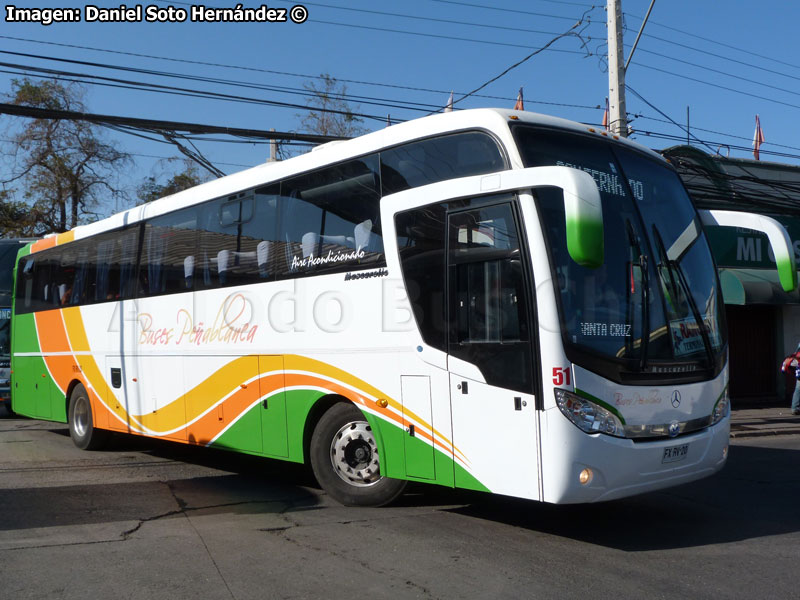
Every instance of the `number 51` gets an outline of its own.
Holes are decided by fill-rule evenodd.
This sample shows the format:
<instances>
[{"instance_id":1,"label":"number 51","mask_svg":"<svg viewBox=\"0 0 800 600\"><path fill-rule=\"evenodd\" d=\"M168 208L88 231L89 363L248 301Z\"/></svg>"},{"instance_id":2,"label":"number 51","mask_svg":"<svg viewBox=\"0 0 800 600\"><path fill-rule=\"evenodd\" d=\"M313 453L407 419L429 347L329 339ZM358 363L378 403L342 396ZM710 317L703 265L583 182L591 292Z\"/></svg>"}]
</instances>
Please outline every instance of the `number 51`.
<instances>
[{"instance_id":1,"label":"number 51","mask_svg":"<svg viewBox=\"0 0 800 600\"><path fill-rule=\"evenodd\" d=\"M569 367L562 368L560 367L553 367L552 371L553 377L553 384L557 386L567 385L567 386L571 385L571 372Z\"/></svg>"}]
</instances>

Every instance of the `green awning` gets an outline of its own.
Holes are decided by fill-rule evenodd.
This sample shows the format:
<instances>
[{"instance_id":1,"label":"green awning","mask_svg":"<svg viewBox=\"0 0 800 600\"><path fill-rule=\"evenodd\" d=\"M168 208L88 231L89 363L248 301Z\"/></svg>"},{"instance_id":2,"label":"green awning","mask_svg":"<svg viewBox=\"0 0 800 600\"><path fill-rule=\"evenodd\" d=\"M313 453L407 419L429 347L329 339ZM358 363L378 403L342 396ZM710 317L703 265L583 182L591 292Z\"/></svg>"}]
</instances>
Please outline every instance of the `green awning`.
<instances>
[{"instance_id":1,"label":"green awning","mask_svg":"<svg viewBox=\"0 0 800 600\"><path fill-rule=\"evenodd\" d=\"M782 289L776 270L768 269L745 269L719 268L719 274L724 304L732 305L768 304L772 305L793 304L800 304L800 292L796 290L792 292L786 292Z\"/></svg>"}]
</instances>

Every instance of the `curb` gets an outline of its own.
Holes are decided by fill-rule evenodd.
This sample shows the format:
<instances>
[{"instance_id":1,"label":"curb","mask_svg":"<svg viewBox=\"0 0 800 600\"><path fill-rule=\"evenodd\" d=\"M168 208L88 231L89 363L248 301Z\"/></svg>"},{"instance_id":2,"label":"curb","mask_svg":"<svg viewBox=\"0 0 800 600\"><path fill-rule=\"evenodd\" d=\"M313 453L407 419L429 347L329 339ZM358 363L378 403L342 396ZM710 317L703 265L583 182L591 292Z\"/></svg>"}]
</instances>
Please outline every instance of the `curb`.
<instances>
[{"instance_id":1,"label":"curb","mask_svg":"<svg viewBox=\"0 0 800 600\"><path fill-rule=\"evenodd\" d=\"M747 429L731 430L730 435L730 439L739 439L753 437L780 436L785 435L795 435L800 434L800 428L791 427L789 428L769 428Z\"/></svg>"}]
</instances>

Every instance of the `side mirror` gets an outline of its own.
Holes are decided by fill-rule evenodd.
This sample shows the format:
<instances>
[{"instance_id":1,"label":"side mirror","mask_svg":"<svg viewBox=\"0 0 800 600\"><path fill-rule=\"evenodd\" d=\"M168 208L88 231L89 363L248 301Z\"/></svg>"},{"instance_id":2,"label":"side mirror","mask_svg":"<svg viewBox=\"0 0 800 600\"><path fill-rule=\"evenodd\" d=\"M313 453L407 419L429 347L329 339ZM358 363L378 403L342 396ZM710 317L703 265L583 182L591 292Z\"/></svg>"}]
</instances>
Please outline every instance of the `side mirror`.
<instances>
[{"instance_id":1,"label":"side mirror","mask_svg":"<svg viewBox=\"0 0 800 600\"><path fill-rule=\"evenodd\" d=\"M601 197L597 184L591 175L583 171L569 167L535 167L527 170L536 173L537 182L533 187L557 187L563 189L567 238L567 247L570 257L578 264L592 269L602 266L604 259L604 232Z\"/></svg>"},{"instance_id":2,"label":"side mirror","mask_svg":"<svg viewBox=\"0 0 800 600\"><path fill-rule=\"evenodd\" d=\"M766 233L774 254L778 273L782 288L787 292L791 292L797 288L797 269L792 242L782 224L772 218L757 214L745 212L717 210L699 210L699 215L704 226L740 227L757 230Z\"/></svg>"}]
</instances>

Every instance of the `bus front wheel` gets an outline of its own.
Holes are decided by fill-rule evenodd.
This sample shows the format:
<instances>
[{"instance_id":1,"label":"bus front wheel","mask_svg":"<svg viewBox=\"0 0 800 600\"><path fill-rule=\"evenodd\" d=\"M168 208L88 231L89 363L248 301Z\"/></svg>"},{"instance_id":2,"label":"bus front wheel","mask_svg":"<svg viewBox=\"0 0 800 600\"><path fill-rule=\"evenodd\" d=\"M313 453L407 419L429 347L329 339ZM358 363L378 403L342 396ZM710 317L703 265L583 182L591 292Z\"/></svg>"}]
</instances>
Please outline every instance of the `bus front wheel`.
<instances>
[{"instance_id":1,"label":"bus front wheel","mask_svg":"<svg viewBox=\"0 0 800 600\"><path fill-rule=\"evenodd\" d=\"M77 447L84 450L95 450L103 446L107 438L107 432L94 428L91 404L85 388L82 384L78 384L73 390L70 396L68 415L70 436Z\"/></svg>"},{"instance_id":2,"label":"bus front wheel","mask_svg":"<svg viewBox=\"0 0 800 600\"><path fill-rule=\"evenodd\" d=\"M322 488L336 501L348 506L381 506L394 500L404 489L406 482L381 476L380 471L380 459L375 439L370 426L359 409L348 401L333 405L323 416L314 430L311 441L310 456L313 472Z\"/></svg>"}]
</instances>

